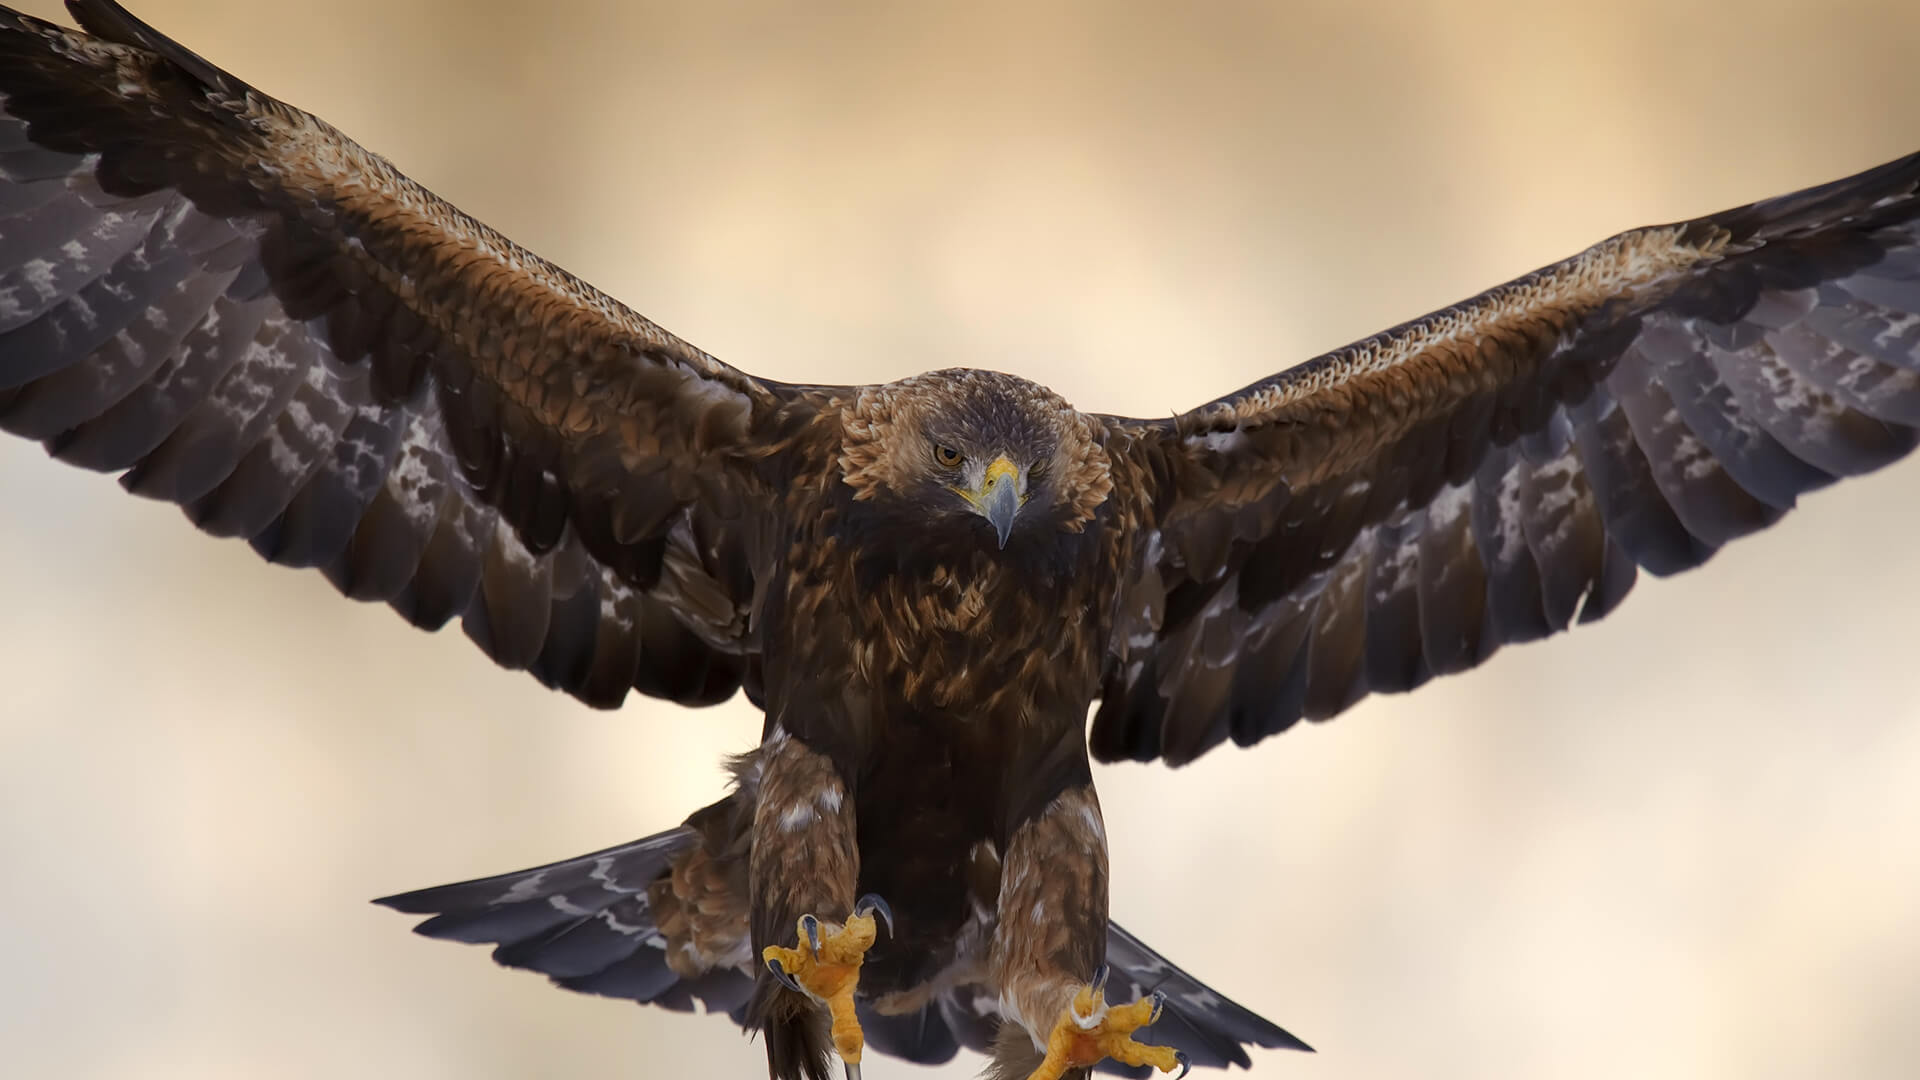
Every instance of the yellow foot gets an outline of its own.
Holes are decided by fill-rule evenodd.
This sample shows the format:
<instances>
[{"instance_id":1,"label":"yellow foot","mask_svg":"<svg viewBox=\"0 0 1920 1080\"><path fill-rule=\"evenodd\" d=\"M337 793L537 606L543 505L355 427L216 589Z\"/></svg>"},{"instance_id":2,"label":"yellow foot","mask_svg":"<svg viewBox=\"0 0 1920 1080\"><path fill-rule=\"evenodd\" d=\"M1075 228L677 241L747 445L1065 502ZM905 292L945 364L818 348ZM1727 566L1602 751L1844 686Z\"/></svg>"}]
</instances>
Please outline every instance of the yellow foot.
<instances>
[{"instance_id":1,"label":"yellow foot","mask_svg":"<svg viewBox=\"0 0 1920 1080\"><path fill-rule=\"evenodd\" d=\"M785 986L827 1006L831 1016L831 1031L835 1049L847 1066L849 1077L857 1077L864 1040L854 1009L854 993L865 954L877 938L876 912L892 933L893 921L889 907L879 897L870 895L857 900L851 915L839 929L830 930L815 915L802 915L797 923L797 947L767 946L762 957L769 971Z\"/></svg>"},{"instance_id":2,"label":"yellow foot","mask_svg":"<svg viewBox=\"0 0 1920 1080\"><path fill-rule=\"evenodd\" d=\"M1151 1024L1160 1014L1164 1000L1158 992L1124 1006L1109 1007L1104 998L1103 978L1096 978L1095 983L1078 990L1071 1004L1063 1010L1049 1038L1044 1060L1030 1075L1028 1080L1059 1080L1069 1069L1090 1067L1109 1057L1128 1066L1150 1066L1167 1073L1179 1066L1183 1078L1191 1065L1184 1054L1169 1047L1145 1045L1131 1038L1134 1030Z\"/></svg>"}]
</instances>

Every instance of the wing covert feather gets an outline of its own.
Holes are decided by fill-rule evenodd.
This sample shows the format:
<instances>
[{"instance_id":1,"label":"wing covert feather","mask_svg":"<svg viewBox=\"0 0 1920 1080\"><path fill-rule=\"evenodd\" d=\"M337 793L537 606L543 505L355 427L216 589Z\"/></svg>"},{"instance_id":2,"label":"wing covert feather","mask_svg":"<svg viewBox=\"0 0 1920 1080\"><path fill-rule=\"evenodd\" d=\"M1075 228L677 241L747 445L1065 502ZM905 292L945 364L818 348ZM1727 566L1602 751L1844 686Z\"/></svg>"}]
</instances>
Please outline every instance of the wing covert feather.
<instances>
[{"instance_id":1,"label":"wing covert feather","mask_svg":"<svg viewBox=\"0 0 1920 1080\"><path fill-rule=\"evenodd\" d=\"M748 616L764 546L756 523L812 412L809 393L756 379L719 362L450 206L320 120L244 85L104 0L71 5L88 35L0 9L0 428L43 442L57 458L115 473L132 492L179 503L203 530L247 539L268 560L321 569L347 596L388 602L416 624L434 628L455 617L490 657L600 706L617 705L631 687L691 704L722 700L754 675Z\"/></svg>"},{"instance_id":2,"label":"wing covert feather","mask_svg":"<svg viewBox=\"0 0 1920 1080\"><path fill-rule=\"evenodd\" d=\"M1328 719L1370 692L1397 692L1479 663L1502 645L1545 636L1612 611L1641 569L1664 575L1700 565L1727 542L1772 524L1806 491L1886 465L1914 448L1920 405L1920 154L1839 181L1698 220L1631 231L1474 298L1293 368L1166 422L1107 418L1114 448L1132 456L1147 489L1135 492L1135 516L1147 528L1118 617L1091 743L1100 758L1186 762L1228 738L1247 745L1306 718Z\"/></svg>"}]
</instances>

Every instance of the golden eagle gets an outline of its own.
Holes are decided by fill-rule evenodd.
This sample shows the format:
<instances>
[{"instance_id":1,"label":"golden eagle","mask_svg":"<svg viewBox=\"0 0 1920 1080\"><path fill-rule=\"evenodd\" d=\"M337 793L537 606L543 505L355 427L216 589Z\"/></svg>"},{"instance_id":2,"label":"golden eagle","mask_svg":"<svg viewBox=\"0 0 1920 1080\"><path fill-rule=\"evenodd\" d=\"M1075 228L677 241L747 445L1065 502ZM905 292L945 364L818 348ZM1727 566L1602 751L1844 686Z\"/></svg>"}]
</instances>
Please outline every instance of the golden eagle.
<instances>
[{"instance_id":1,"label":"golden eagle","mask_svg":"<svg viewBox=\"0 0 1920 1080\"><path fill-rule=\"evenodd\" d=\"M181 503L196 523L435 628L456 615L489 656L597 705L616 705L630 689L694 705L745 692L768 713L762 745L735 762L736 791L672 832L546 868L389 899L437 934L501 943L497 956L579 989L681 1006L697 998L763 1030L775 1075L823 1075L830 1046L854 1064L864 1043L924 1061L991 1044L1000 1074L1055 1076L1115 1055L1131 1066L1245 1062L1241 1044L1289 1045L1291 1037L1199 985L1106 920L1104 835L1087 758L1188 761L1230 737L1241 744L1481 661L1496 648L1605 615L1644 568L1673 573L1780 516L1800 492L1900 457L1920 424L1916 158L1799 194L1679 225L1644 229L1166 421L1085 415L1042 388L1005 374L950 370L876 387L791 386L759 380L719 363L451 208L321 122L240 83L107 2L72 6L88 36L0 14L0 425L144 494Z\"/></svg>"}]
</instances>

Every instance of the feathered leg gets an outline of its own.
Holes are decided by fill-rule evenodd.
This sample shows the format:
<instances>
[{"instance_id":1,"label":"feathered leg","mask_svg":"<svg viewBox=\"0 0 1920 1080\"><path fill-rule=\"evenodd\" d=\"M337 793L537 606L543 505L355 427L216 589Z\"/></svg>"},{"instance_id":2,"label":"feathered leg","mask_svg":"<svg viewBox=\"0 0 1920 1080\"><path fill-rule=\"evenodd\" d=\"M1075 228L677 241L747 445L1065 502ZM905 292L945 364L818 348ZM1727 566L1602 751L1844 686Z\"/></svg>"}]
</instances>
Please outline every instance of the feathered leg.
<instances>
[{"instance_id":1,"label":"feathered leg","mask_svg":"<svg viewBox=\"0 0 1920 1080\"><path fill-rule=\"evenodd\" d=\"M874 906L853 901L859 869L853 804L846 785L830 758L776 728L762 748L759 798L755 813L749 874L754 948L766 965L759 976L752 1012L766 1034L770 1074L779 1080L826 1080L830 1044L856 1076L864 1041L852 1007L862 957L875 938Z\"/></svg>"},{"instance_id":2,"label":"feathered leg","mask_svg":"<svg viewBox=\"0 0 1920 1080\"><path fill-rule=\"evenodd\" d=\"M994 1080L1055 1080L1086 1076L1089 1067L1110 1056L1129 1065L1151 1065L1167 1072L1186 1063L1174 1049L1139 1044L1130 1034L1157 1016L1160 1002L1151 998L1123 1006L1108 1007L1101 984L1107 931L1107 848L1097 799L1090 782L1067 789L1013 833L1003 865L991 962L992 978L1019 1031L1004 1031L987 1075Z\"/></svg>"}]
</instances>

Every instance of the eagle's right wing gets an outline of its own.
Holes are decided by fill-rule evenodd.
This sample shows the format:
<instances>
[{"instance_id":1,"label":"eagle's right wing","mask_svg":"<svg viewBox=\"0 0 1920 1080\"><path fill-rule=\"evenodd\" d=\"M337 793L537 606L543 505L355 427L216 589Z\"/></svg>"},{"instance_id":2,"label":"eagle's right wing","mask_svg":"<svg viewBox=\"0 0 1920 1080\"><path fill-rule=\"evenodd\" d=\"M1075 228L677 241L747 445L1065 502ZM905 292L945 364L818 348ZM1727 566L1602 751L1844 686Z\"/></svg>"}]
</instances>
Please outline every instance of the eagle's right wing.
<instances>
[{"instance_id":1,"label":"eagle's right wing","mask_svg":"<svg viewBox=\"0 0 1920 1080\"><path fill-rule=\"evenodd\" d=\"M602 707L619 704L630 687L685 703L718 702L757 677L748 630L767 501L813 413L807 395L726 366L455 209L315 117L259 93L149 28L107 0L77 0L69 6L91 37L0 8L0 425L76 465L119 473L130 491L178 503L207 532L244 537L272 561L320 568L348 596L388 601L414 624L433 628L456 616L491 658Z\"/></svg>"}]
</instances>

